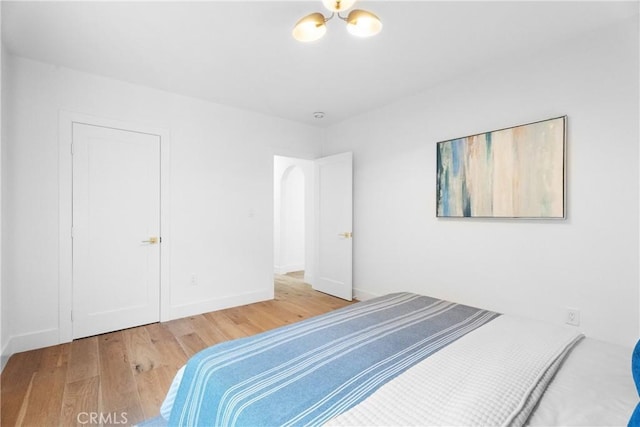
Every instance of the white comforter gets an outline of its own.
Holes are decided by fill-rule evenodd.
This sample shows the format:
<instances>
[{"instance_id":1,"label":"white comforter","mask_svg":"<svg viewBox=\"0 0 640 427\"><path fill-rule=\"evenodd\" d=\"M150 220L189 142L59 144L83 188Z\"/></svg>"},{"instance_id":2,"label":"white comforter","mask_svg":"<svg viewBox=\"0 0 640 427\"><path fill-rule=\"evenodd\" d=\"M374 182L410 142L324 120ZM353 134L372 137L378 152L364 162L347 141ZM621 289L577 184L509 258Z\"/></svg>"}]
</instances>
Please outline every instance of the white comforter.
<instances>
[{"instance_id":1,"label":"white comforter","mask_svg":"<svg viewBox=\"0 0 640 427\"><path fill-rule=\"evenodd\" d=\"M566 354L583 337L574 329L503 315L446 347L385 385L364 401L350 410L331 420L328 424L333 426L426 425L469 426L474 425L523 425Z\"/></svg>"},{"instance_id":2,"label":"white comforter","mask_svg":"<svg viewBox=\"0 0 640 427\"><path fill-rule=\"evenodd\" d=\"M526 425L543 427L554 426L582 426L597 427L626 426L638 401L638 395L631 372L632 348L625 347L585 337L571 352L547 389Z\"/></svg>"}]
</instances>

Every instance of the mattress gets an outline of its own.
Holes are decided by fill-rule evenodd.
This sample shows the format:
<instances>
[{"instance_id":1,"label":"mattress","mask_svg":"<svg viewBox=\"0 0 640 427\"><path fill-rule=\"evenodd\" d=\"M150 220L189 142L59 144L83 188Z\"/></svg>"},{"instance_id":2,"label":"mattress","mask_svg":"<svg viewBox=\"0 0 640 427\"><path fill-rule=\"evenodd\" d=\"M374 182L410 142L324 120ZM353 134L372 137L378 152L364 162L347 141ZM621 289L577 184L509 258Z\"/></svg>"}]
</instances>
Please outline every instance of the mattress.
<instances>
[{"instance_id":1,"label":"mattress","mask_svg":"<svg viewBox=\"0 0 640 427\"><path fill-rule=\"evenodd\" d=\"M584 339L574 328L547 324L511 316L502 315L466 334L393 378L355 405L318 424L341 425L462 425L605 426L626 425L639 397L631 374L631 349L588 338ZM162 417L169 419L185 371L181 368L174 381L161 408ZM200 404L208 405L206 399Z\"/></svg>"}]
</instances>

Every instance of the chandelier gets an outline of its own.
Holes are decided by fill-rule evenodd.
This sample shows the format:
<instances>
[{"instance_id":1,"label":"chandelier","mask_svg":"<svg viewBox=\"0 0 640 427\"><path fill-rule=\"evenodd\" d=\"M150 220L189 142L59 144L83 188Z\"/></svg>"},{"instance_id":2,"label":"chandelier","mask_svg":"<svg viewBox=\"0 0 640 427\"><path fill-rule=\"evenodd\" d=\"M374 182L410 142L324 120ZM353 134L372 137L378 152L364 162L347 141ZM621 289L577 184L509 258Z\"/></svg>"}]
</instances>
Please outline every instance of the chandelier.
<instances>
[{"instance_id":1,"label":"chandelier","mask_svg":"<svg viewBox=\"0 0 640 427\"><path fill-rule=\"evenodd\" d=\"M292 32L292 36L297 40L303 42L309 42L317 40L324 36L327 30L326 23L336 16L346 22L347 30L353 35L361 37L368 37L379 33L382 28L382 24L379 18L374 14L365 10L355 9L351 10L346 17L339 14L351 8L357 0L322 0L322 2L327 9L331 11L331 15L327 18L322 14L318 12L305 16L296 23Z\"/></svg>"}]
</instances>

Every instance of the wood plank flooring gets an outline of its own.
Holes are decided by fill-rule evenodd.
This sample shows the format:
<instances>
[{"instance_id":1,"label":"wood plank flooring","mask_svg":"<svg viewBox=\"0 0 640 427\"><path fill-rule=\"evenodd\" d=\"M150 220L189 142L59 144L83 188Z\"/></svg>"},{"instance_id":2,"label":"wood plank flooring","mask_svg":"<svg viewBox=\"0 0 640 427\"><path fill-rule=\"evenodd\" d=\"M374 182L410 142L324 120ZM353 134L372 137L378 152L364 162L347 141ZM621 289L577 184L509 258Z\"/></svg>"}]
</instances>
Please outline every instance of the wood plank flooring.
<instances>
[{"instance_id":1,"label":"wood plank flooring","mask_svg":"<svg viewBox=\"0 0 640 427\"><path fill-rule=\"evenodd\" d=\"M0 387L0 426L17 426L130 425L158 415L161 403L175 373L195 352L219 342L255 334L346 306L349 302L315 291L302 281L301 274L275 275L275 299L248 305L165 322L148 325L77 340L64 344L16 354L11 357L2 373Z\"/></svg>"}]
</instances>

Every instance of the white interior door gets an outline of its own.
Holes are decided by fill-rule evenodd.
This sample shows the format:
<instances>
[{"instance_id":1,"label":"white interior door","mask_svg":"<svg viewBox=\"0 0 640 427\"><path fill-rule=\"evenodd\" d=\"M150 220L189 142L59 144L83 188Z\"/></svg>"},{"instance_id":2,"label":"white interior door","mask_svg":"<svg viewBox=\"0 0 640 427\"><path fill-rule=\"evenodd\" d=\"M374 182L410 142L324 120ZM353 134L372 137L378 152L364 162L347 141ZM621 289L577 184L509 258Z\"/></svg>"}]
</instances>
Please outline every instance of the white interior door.
<instances>
[{"instance_id":1,"label":"white interior door","mask_svg":"<svg viewBox=\"0 0 640 427\"><path fill-rule=\"evenodd\" d=\"M316 256L316 278L313 284L314 289L351 301L353 295L352 286L352 153L348 152L319 159L314 162L315 174L316 196L317 245Z\"/></svg>"},{"instance_id":2,"label":"white interior door","mask_svg":"<svg viewBox=\"0 0 640 427\"><path fill-rule=\"evenodd\" d=\"M78 338L140 325L159 321L160 295L160 136L98 126L73 123L73 234L73 337Z\"/></svg>"}]
</instances>

